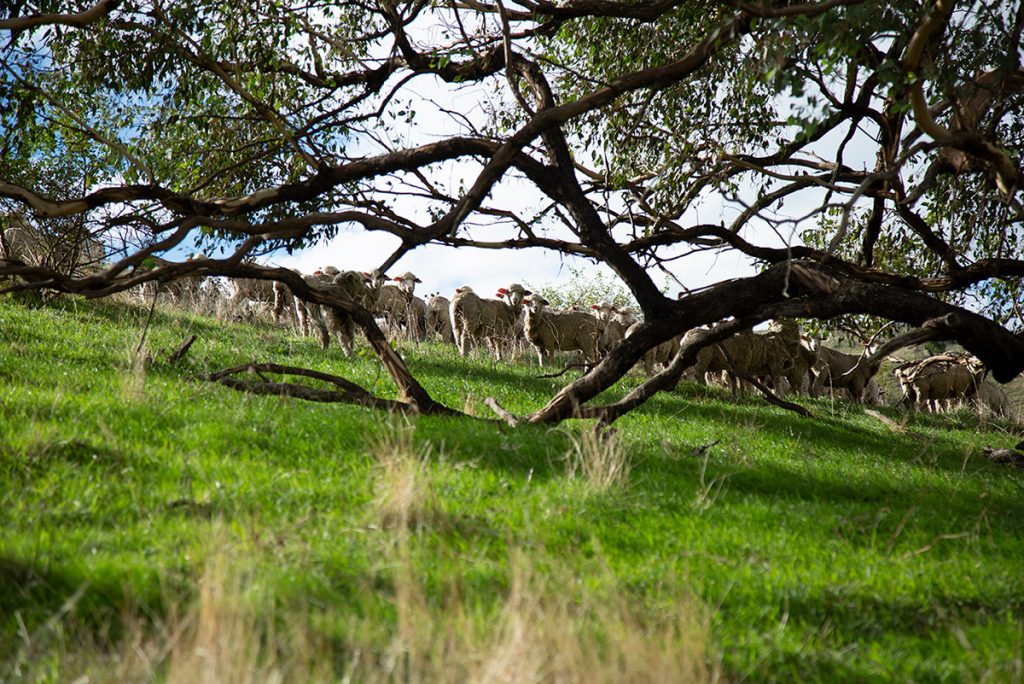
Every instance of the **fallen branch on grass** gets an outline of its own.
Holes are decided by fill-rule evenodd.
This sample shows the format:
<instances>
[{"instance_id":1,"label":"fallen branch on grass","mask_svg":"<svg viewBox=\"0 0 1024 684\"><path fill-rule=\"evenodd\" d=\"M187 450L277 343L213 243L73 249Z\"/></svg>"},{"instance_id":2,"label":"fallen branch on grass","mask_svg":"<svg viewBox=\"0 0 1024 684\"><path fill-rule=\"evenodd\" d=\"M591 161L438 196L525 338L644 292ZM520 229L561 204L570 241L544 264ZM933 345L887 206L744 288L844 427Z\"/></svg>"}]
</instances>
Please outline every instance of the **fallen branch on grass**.
<instances>
[{"instance_id":1,"label":"fallen branch on grass","mask_svg":"<svg viewBox=\"0 0 1024 684\"><path fill-rule=\"evenodd\" d=\"M198 376L194 379L215 382L239 391L262 395L285 396L321 403L345 403L403 413L442 413L434 407L426 412L414 403L380 398L357 384L341 377L313 370L270 363L249 363ZM288 382L275 382L265 379L263 373L304 377L330 383L338 390L326 390ZM241 373L259 377L261 380L245 380L233 377ZM450 416L459 413L448 409L444 409Z\"/></svg>"},{"instance_id":2,"label":"fallen branch on grass","mask_svg":"<svg viewBox=\"0 0 1024 684\"><path fill-rule=\"evenodd\" d=\"M779 397L769 388L757 379L749 375L739 373L734 370L736 376L752 385L762 393L768 402L781 408L795 412L805 417L810 418L814 417L812 412L806 408L798 404L784 400Z\"/></svg>"},{"instance_id":3,"label":"fallen branch on grass","mask_svg":"<svg viewBox=\"0 0 1024 684\"><path fill-rule=\"evenodd\" d=\"M197 337L193 334L186 338L176 350L168 356L167 363L172 365L175 364L185 356L194 342L196 341Z\"/></svg>"},{"instance_id":4,"label":"fallen branch on grass","mask_svg":"<svg viewBox=\"0 0 1024 684\"><path fill-rule=\"evenodd\" d=\"M511 427L517 427L520 419L500 405L496 399L492 397L487 397L484 402L497 415Z\"/></svg>"}]
</instances>

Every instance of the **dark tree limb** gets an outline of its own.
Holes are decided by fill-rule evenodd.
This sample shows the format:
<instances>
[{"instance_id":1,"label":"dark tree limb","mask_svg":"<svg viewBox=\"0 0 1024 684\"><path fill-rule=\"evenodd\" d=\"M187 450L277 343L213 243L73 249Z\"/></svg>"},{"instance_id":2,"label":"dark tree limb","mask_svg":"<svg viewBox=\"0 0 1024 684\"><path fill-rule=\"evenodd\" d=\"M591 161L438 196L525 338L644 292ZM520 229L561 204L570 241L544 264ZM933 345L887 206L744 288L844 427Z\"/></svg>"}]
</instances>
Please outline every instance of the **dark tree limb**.
<instances>
[{"instance_id":1,"label":"dark tree limb","mask_svg":"<svg viewBox=\"0 0 1024 684\"><path fill-rule=\"evenodd\" d=\"M585 403L618 381L648 349L690 329L732 316L759 322L775 316L825 318L854 313L871 314L920 326L934 319L941 319L937 330L927 333L956 340L985 364L998 382L1008 382L1024 370L1024 337L1011 333L997 323L959 307L941 302L926 295L894 287L860 282L833 270L808 262L776 264L757 276L724 283L673 302L670 314L643 323L590 372L565 387L542 408L524 419L534 423L556 423L583 413ZM653 389L663 389L656 384L667 380L656 376L656 383L643 391L653 395ZM589 417L601 417L599 411Z\"/></svg>"},{"instance_id":2,"label":"dark tree limb","mask_svg":"<svg viewBox=\"0 0 1024 684\"><path fill-rule=\"evenodd\" d=\"M167 362L172 365L175 364L183 358L187 353L192 345L196 341L197 337L195 334L189 336L181 343L177 349L168 356Z\"/></svg>"},{"instance_id":3,"label":"dark tree limb","mask_svg":"<svg viewBox=\"0 0 1024 684\"><path fill-rule=\"evenodd\" d=\"M385 399L376 396L355 383L341 377L313 370L270 363L252 363L232 367L195 377L198 379L218 383L233 389L255 394L292 397L315 402L352 404L406 414L435 413L450 415L457 413L448 409L442 411L430 410L424 411L415 403ZM287 382L271 382L262 377L261 373L269 373L311 378L329 383L337 387L337 391L324 390ZM232 376L244 373L260 377L260 381L242 380Z\"/></svg>"}]
</instances>

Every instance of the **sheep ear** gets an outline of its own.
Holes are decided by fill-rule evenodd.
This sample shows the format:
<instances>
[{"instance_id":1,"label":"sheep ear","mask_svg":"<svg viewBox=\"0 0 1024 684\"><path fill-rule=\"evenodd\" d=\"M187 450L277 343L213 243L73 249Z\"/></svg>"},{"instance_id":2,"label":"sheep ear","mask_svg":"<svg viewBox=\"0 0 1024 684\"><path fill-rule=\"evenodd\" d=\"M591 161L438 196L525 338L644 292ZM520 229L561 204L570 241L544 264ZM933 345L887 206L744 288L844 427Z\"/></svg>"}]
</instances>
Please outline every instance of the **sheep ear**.
<instances>
[{"instance_id":1,"label":"sheep ear","mask_svg":"<svg viewBox=\"0 0 1024 684\"><path fill-rule=\"evenodd\" d=\"M528 290L524 290L524 295L527 296L534 294L532 292Z\"/></svg>"},{"instance_id":2,"label":"sheep ear","mask_svg":"<svg viewBox=\"0 0 1024 684\"><path fill-rule=\"evenodd\" d=\"M547 305L545 306L550 305L549 301L545 299L542 297L540 297L539 300L542 304Z\"/></svg>"}]
</instances>

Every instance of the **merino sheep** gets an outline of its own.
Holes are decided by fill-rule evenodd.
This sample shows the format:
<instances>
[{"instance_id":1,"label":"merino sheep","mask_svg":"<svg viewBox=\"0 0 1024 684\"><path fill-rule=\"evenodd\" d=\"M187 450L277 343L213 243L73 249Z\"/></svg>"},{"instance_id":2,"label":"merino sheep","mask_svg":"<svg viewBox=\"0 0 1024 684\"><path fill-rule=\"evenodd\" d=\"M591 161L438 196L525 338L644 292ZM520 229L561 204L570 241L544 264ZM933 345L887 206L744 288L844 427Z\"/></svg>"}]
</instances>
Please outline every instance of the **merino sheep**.
<instances>
[{"instance_id":1,"label":"merino sheep","mask_svg":"<svg viewBox=\"0 0 1024 684\"><path fill-rule=\"evenodd\" d=\"M922 407L936 413L945 408L950 408L956 401L973 399L987 372L983 364L976 357L947 354L941 354L919 361L905 364L894 370L894 375L901 386L912 411Z\"/></svg>"},{"instance_id":2,"label":"merino sheep","mask_svg":"<svg viewBox=\"0 0 1024 684\"><path fill-rule=\"evenodd\" d=\"M1012 417L1012 404L1008 394L1005 389L991 380L986 379L979 385L976 397L979 411L984 412L988 412L997 417Z\"/></svg>"},{"instance_id":3,"label":"merino sheep","mask_svg":"<svg viewBox=\"0 0 1024 684\"><path fill-rule=\"evenodd\" d=\"M468 285L456 289L450 305L450 315L454 336L461 356L467 356L471 343L485 340L497 360L501 360L503 343L511 337L516 321L514 310L507 303L498 300L480 298Z\"/></svg>"},{"instance_id":4,"label":"merino sheep","mask_svg":"<svg viewBox=\"0 0 1024 684\"><path fill-rule=\"evenodd\" d=\"M871 386L872 380L879 370L880 360L872 364L868 363L867 359L859 355L848 354L819 344L818 351L818 359L813 368L815 377L812 387L812 394L819 396L837 390L846 390L855 402L862 403L872 403L872 393L877 394L877 382L873 390Z\"/></svg>"},{"instance_id":5,"label":"merino sheep","mask_svg":"<svg viewBox=\"0 0 1024 684\"><path fill-rule=\"evenodd\" d=\"M675 336L646 351L641 359L646 375L653 375L658 365L668 365L679 350L682 336ZM624 333L623 338L629 338L636 330L640 324L639 322L634 322ZM607 340L607 336L603 333L601 339Z\"/></svg>"},{"instance_id":6,"label":"merino sheep","mask_svg":"<svg viewBox=\"0 0 1024 684\"><path fill-rule=\"evenodd\" d=\"M748 374L752 364L753 347L756 343L753 332L748 330L740 332L719 342L703 348L698 352L696 361L692 368L694 380L706 385L708 376L725 376L728 380L731 392L735 396L738 388L736 376ZM699 337L707 334L707 329L692 329L683 336L683 343L688 345L696 341Z\"/></svg>"},{"instance_id":7,"label":"merino sheep","mask_svg":"<svg viewBox=\"0 0 1024 684\"><path fill-rule=\"evenodd\" d=\"M341 271L334 274L330 281L332 285L337 286L343 295L354 303L365 308L370 304L371 293L361 273L354 271ZM333 307L327 307L327 325L330 331L334 333L346 356L351 357L353 352L355 335L355 323L351 316Z\"/></svg>"},{"instance_id":8,"label":"merino sheep","mask_svg":"<svg viewBox=\"0 0 1024 684\"><path fill-rule=\"evenodd\" d=\"M527 339L537 349L539 364L544 366L544 357L555 351L580 351L588 361L595 363L598 359L597 343L601 333L601 325L597 318L588 313L571 311L563 312L545 311L548 301L536 294L531 294L523 299L526 306L525 330Z\"/></svg>"},{"instance_id":9,"label":"merino sheep","mask_svg":"<svg viewBox=\"0 0 1024 684\"><path fill-rule=\"evenodd\" d=\"M375 271L368 276L371 282L371 289L376 291L374 307L375 314L384 318L387 326L393 334L404 326L407 337L418 341L426 336L426 305L421 298L415 297L414 292L416 283L423 282L410 272L391 279L396 285L382 281L379 273Z\"/></svg>"},{"instance_id":10,"label":"merino sheep","mask_svg":"<svg viewBox=\"0 0 1024 684\"><path fill-rule=\"evenodd\" d=\"M438 294L434 294L426 302L426 329L429 336L437 335L443 343L454 343L454 338L450 314L450 307L451 303L449 299Z\"/></svg>"},{"instance_id":11,"label":"merino sheep","mask_svg":"<svg viewBox=\"0 0 1024 684\"><path fill-rule=\"evenodd\" d=\"M514 283L506 287L499 288L495 297L506 301L512 310L515 320L508 343L517 351L527 349L529 344L526 338L525 325L525 318L526 314L523 302L525 297L534 294L519 283Z\"/></svg>"},{"instance_id":12,"label":"merino sheep","mask_svg":"<svg viewBox=\"0 0 1024 684\"><path fill-rule=\"evenodd\" d=\"M776 322L768 332L762 333L743 331L717 343L701 349L693 368L693 375L698 382L706 383L708 374L720 375L724 373L734 396L743 385L741 377L751 377L763 379L778 393L784 393L789 388L800 391L806 387L805 377L810 358L802 347L798 324L792 320L781 320ZM683 339L684 343L691 343L696 336L706 334L706 330L697 329L687 332Z\"/></svg>"},{"instance_id":13,"label":"merino sheep","mask_svg":"<svg viewBox=\"0 0 1024 684\"><path fill-rule=\"evenodd\" d=\"M801 372L806 373L807 369L802 362L804 358L801 354L802 346L798 323L791 319L781 319L774 322L767 332L754 334L750 366L747 370L750 375L766 380L778 394L783 394L787 383L791 388L799 390L806 388L805 378L799 377ZM801 359L799 369L797 359Z\"/></svg>"},{"instance_id":14,"label":"merino sheep","mask_svg":"<svg viewBox=\"0 0 1024 684\"><path fill-rule=\"evenodd\" d=\"M602 325L602 330L598 343L598 350L601 356L605 356L624 339L629 328L637 322L636 318L631 309L618 310L607 301L603 301L591 307L598 319Z\"/></svg>"}]
</instances>

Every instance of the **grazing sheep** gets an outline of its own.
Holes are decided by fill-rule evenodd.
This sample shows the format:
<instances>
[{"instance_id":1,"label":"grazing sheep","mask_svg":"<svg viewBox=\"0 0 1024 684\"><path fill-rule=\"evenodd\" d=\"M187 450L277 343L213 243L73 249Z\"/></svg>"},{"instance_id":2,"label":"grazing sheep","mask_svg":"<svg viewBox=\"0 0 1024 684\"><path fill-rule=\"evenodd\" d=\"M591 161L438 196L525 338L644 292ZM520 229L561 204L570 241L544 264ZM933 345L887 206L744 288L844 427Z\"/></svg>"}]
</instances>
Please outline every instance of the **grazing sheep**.
<instances>
[{"instance_id":1,"label":"grazing sheep","mask_svg":"<svg viewBox=\"0 0 1024 684\"><path fill-rule=\"evenodd\" d=\"M516 320L514 311L507 303L497 300L479 298L468 285L456 289L450 305L450 315L455 341L461 356L467 356L471 343L485 340L497 360L501 360L503 343L512 337Z\"/></svg>"},{"instance_id":2,"label":"grazing sheep","mask_svg":"<svg viewBox=\"0 0 1024 684\"><path fill-rule=\"evenodd\" d=\"M544 357L555 351L580 351L589 362L598 361L597 343L601 333L601 325L597 318L588 313L572 311L562 312L544 311L549 302L539 295L531 294L523 299L526 309L525 328L527 340L537 349L539 364L544 366Z\"/></svg>"},{"instance_id":3,"label":"grazing sheep","mask_svg":"<svg viewBox=\"0 0 1024 684\"><path fill-rule=\"evenodd\" d=\"M426 302L426 328L428 336L437 336L443 343L454 343L454 338L450 314L450 299L434 293Z\"/></svg>"},{"instance_id":4,"label":"grazing sheep","mask_svg":"<svg viewBox=\"0 0 1024 684\"><path fill-rule=\"evenodd\" d=\"M983 364L976 357L947 354L942 354L919 361L907 363L894 370L894 375L901 386L912 411L924 405L926 409L936 413L945 408L950 408L956 401L973 399L987 372Z\"/></svg>"},{"instance_id":5,"label":"grazing sheep","mask_svg":"<svg viewBox=\"0 0 1024 684\"><path fill-rule=\"evenodd\" d=\"M1011 417L1012 413L1012 405L1009 396L1004 388L989 379L987 379L979 385L976 398L979 411L984 412L986 411L997 417Z\"/></svg>"},{"instance_id":6,"label":"grazing sheep","mask_svg":"<svg viewBox=\"0 0 1024 684\"><path fill-rule=\"evenodd\" d=\"M738 386L737 375L748 375L752 364L753 347L756 343L753 331L746 330L718 342L703 348L698 352L696 361L692 369L694 380L706 385L708 376L726 377L733 396L737 394ZM700 336L708 334L706 329L692 329L683 336L683 344L691 344Z\"/></svg>"},{"instance_id":7,"label":"grazing sheep","mask_svg":"<svg viewBox=\"0 0 1024 684\"><path fill-rule=\"evenodd\" d=\"M706 384L708 374L725 374L733 396L744 385L740 379L745 376L759 378L767 382L778 393L783 394L789 388L800 391L807 386L802 376L806 374L806 365L810 358L802 348L798 324L792 320L780 320L766 333L743 331L701 350L693 367L693 375L697 381ZM697 329L687 332L683 339L684 343L691 343L696 336L706 334L706 330Z\"/></svg>"},{"instance_id":8,"label":"grazing sheep","mask_svg":"<svg viewBox=\"0 0 1024 684\"><path fill-rule=\"evenodd\" d=\"M812 394L819 396L837 390L846 390L855 402L862 403L871 403L871 392L877 393L877 382L874 390L869 387L880 366L880 360L872 365L861 355L848 354L819 344L817 361L813 367L815 377L812 387Z\"/></svg>"}]
</instances>

